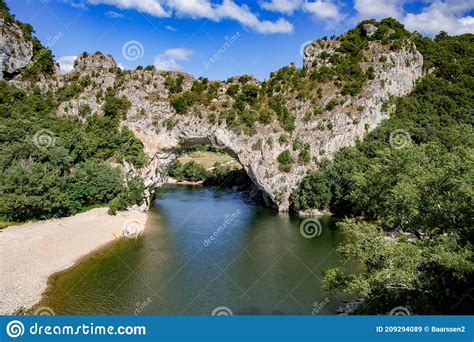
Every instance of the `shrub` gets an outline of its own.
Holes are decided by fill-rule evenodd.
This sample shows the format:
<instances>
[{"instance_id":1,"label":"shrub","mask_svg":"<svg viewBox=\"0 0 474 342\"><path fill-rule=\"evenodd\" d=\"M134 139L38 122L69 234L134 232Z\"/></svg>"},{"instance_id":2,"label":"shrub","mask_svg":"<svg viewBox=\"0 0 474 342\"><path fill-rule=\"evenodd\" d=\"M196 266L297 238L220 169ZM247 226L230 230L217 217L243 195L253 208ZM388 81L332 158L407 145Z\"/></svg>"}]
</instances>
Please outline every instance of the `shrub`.
<instances>
[{"instance_id":1,"label":"shrub","mask_svg":"<svg viewBox=\"0 0 474 342\"><path fill-rule=\"evenodd\" d=\"M172 98L170 103L175 110L177 114L183 114L187 113L189 107L187 102L184 97L183 97L179 96L181 97L176 97Z\"/></svg>"},{"instance_id":2,"label":"shrub","mask_svg":"<svg viewBox=\"0 0 474 342\"><path fill-rule=\"evenodd\" d=\"M311 160L311 156L309 148L305 146L301 151L299 155L298 160L299 163L304 165L308 164Z\"/></svg>"},{"instance_id":3,"label":"shrub","mask_svg":"<svg viewBox=\"0 0 474 342\"><path fill-rule=\"evenodd\" d=\"M283 172L290 172L293 163L293 159L290 151L288 150L284 150L286 151L281 152L277 158L278 164L279 162L279 170Z\"/></svg>"},{"instance_id":4,"label":"shrub","mask_svg":"<svg viewBox=\"0 0 474 342\"><path fill-rule=\"evenodd\" d=\"M238 93L240 91L240 87L239 84L234 84L229 86L226 92L226 94L232 97L235 97Z\"/></svg>"},{"instance_id":5,"label":"shrub","mask_svg":"<svg viewBox=\"0 0 474 342\"><path fill-rule=\"evenodd\" d=\"M130 101L125 98L118 98L110 95L106 97L103 109L105 115L114 119L118 119L125 118L129 109L131 105Z\"/></svg>"}]
</instances>

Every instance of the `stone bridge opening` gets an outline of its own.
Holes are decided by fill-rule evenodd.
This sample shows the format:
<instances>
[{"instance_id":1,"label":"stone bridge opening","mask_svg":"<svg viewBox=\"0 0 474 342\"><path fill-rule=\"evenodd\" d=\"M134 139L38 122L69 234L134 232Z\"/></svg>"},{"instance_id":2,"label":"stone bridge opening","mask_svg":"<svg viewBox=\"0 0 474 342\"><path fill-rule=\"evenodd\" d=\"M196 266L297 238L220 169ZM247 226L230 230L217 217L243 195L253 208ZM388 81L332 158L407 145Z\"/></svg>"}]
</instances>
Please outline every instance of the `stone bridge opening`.
<instances>
[{"instance_id":1,"label":"stone bridge opening","mask_svg":"<svg viewBox=\"0 0 474 342\"><path fill-rule=\"evenodd\" d=\"M262 174L259 170L258 166L260 164L257 157L250 155L242 148L243 144L240 143L237 135L233 137L233 132L221 129L203 135L193 134L189 134L190 132L177 127L169 131L162 132L158 135L151 131L147 132L134 130L144 144L145 150L150 159L147 165L140 170L136 170L133 166L128 164L124 166L130 177L140 174L144 181L146 189L145 189L143 210L147 210L151 206L156 189L168 182L170 167L192 149L193 147L205 145L212 146L222 151L234 160L240 165L242 170L248 178L250 184L239 187L239 191L246 187L245 191L248 197L260 204L275 209L279 209L278 205L273 200L271 193L267 192L265 183L261 179ZM225 184L212 184L212 185L228 187L229 182ZM182 128L189 129L189 125L183 124ZM150 136L154 136L155 139L149 140Z\"/></svg>"},{"instance_id":2,"label":"stone bridge opening","mask_svg":"<svg viewBox=\"0 0 474 342\"><path fill-rule=\"evenodd\" d=\"M262 189L257 186L255 181L249 176L238 156L234 151L226 146L214 144L211 139L207 138L194 138L181 141L177 149L173 154L175 157L168 168L164 173L167 178L165 182L172 183L183 183L191 184L198 183L204 186L210 186L222 189L226 189L242 193L250 200L257 204L276 209L277 207L268 195Z\"/></svg>"}]
</instances>

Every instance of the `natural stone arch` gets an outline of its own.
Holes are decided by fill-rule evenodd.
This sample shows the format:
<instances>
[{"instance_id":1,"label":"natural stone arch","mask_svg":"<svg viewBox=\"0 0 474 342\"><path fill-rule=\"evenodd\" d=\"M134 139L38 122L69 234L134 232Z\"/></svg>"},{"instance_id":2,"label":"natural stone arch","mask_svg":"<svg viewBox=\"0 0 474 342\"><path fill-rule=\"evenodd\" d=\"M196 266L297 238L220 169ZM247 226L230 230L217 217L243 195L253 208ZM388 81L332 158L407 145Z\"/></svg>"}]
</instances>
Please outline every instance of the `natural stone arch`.
<instances>
[{"instance_id":1,"label":"natural stone arch","mask_svg":"<svg viewBox=\"0 0 474 342\"><path fill-rule=\"evenodd\" d=\"M141 170L128 169L131 174L141 174L147 187L145 198L148 206L155 188L164 183L163 171L176 157L176 151L181 144L191 141L207 141L226 148L227 152L237 159L257 187L266 195L268 204L273 205L280 211L285 212L289 210L291 193L310 170L317 169L320 162L325 159L331 159L341 148L352 145L359 139L379 125L381 121L388 117L388 113L382 110L382 104L392 96L402 96L408 94L413 88L417 79L423 76L423 57L413 46L408 46L398 51L392 51L388 48L374 43L369 48L368 55L372 56L371 65L375 71L375 77L366 83L359 95L347 98L344 103L322 113L312 121L306 120L306 114L314 110L311 104L304 100L290 99L288 103L295 118L295 130L290 133L286 132L275 119L270 125L258 125L255 134L249 135L228 126L224 123L211 123L208 118L213 112L203 107L199 113L193 112L183 115L177 115L171 107L168 99L157 105L146 100L147 92L137 94L127 81L119 94L132 100L132 106L127 119L122 123L130 128L143 143L151 162ZM280 153L288 149L297 161L298 152L293 151L292 142L297 141L309 146L309 151L312 158L308 165L295 162L289 172L280 171L277 159ZM326 62L317 60L321 51L317 50L318 56L309 55L305 56L305 66ZM336 94L328 92L322 100L325 107L332 99L342 99L338 90ZM193 78L185 74L184 88L190 89ZM166 120L175 120L175 125L168 128L161 127ZM143 104L147 104L145 117L140 117L139 112ZM221 82L220 96L225 97L226 83ZM163 73L155 73L152 77L163 82ZM286 142L280 142L281 135L287 135L291 138ZM329 45L326 50L333 54L335 48ZM380 56L385 56L386 62L380 62ZM321 125L325 125L325 129L320 129ZM162 88L163 94L168 91ZM160 118L154 121L154 117Z\"/></svg>"},{"instance_id":2,"label":"natural stone arch","mask_svg":"<svg viewBox=\"0 0 474 342\"><path fill-rule=\"evenodd\" d=\"M219 127L215 130L206 132L186 122L181 125L177 124L177 128L155 137L159 142L159 147L155 144L148 145L149 140L155 133L138 130L132 125L129 126L143 142L147 153L151 157L149 163L143 168L138 170L130 164L124 164L123 168L129 178L139 175L144 179L146 188L144 209L150 206L154 193L155 189L165 183L167 178L166 171L169 166L179 158L182 147L189 147L200 144L208 144L215 145L222 148L240 164L254 184L261 192L267 206L277 209L280 207L273 200L273 193L267 190L272 189L272 185L265 176L263 167L256 155L258 153L253 153L247 150L242 146L247 146L241 140L243 137L238 133Z\"/></svg>"},{"instance_id":3,"label":"natural stone arch","mask_svg":"<svg viewBox=\"0 0 474 342\"><path fill-rule=\"evenodd\" d=\"M226 93L229 86L240 81L238 76L230 82L211 81L217 88L217 95L210 104L197 104L184 114L178 114L171 105L173 95L167 85L167 79L182 77L182 93L190 90L195 79L185 73L157 72L149 68L123 72L111 56L105 56L99 53L81 55L76 61L74 70L68 75L55 77L38 85L46 89L54 89L86 79L88 85L72 99L61 103L57 115L69 115L81 118L79 108L87 105L91 113L103 113L104 95L111 88L116 96L127 98L131 104L126 117L122 119L121 125L129 127L142 142L148 157L148 163L140 170L126 163L121 166L126 177L141 176L146 185L144 210L148 208L155 189L165 182L164 171L176 157L176 152L181 144L195 140L205 140L226 148L241 164L251 179L280 211L289 211L291 192L309 171L317 169L322 160L332 158L341 148L352 145L380 124L389 114L382 110L382 104L392 96L402 96L408 94L413 88L417 79L423 76L423 57L409 41L396 52L376 41L370 41L364 51L363 71L373 67L373 75L356 96L343 96L340 89L331 82L323 84L318 106L325 109L307 119L315 110L313 102L305 98L299 98L290 92L280 93L286 107L294 119L294 131L287 132L274 115L270 124L256 124L254 134L247 134L211 117L217 113L216 108L224 110L224 102L232 106L234 100ZM336 53L340 40L312 42L305 50L304 66L310 72L328 64L327 59L319 58L323 50L330 55ZM289 150L297 162L299 152L294 150L295 141L308 147L311 158L308 163L294 163L288 172L280 172L277 158L285 150ZM246 82L261 88L261 82L248 76ZM27 88L32 86L18 80L17 85ZM285 134L289 139L280 139ZM337 105L328 106L331 101ZM292 64L286 68L296 68Z\"/></svg>"}]
</instances>

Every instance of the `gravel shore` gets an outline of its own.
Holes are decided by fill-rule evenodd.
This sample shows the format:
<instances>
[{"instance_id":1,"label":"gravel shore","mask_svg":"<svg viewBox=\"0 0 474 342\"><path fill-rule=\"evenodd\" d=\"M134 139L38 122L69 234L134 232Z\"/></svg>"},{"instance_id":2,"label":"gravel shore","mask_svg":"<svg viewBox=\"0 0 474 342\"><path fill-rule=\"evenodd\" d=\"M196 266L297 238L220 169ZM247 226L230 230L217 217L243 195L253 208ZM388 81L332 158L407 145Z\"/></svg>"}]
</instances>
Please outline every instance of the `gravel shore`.
<instances>
[{"instance_id":1,"label":"gravel shore","mask_svg":"<svg viewBox=\"0 0 474 342\"><path fill-rule=\"evenodd\" d=\"M0 230L0 273L2 277L0 284L0 315L6 315L11 314L20 308L29 308L38 302L46 289L49 276L72 266L84 256L91 253L120 236L124 225L146 224L147 214L133 211L119 213L115 216L107 215L107 208L97 208L71 217L31 223L15 226Z\"/></svg>"}]
</instances>

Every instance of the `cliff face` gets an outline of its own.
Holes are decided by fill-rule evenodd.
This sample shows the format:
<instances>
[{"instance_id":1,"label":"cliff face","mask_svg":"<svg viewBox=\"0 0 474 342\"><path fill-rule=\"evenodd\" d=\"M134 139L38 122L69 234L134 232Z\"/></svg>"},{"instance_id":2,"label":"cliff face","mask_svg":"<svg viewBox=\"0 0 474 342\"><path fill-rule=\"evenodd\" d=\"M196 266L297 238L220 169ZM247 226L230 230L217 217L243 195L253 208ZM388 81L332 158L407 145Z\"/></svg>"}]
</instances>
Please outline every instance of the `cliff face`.
<instances>
[{"instance_id":1,"label":"cliff face","mask_svg":"<svg viewBox=\"0 0 474 342\"><path fill-rule=\"evenodd\" d=\"M146 187L144 210L149 205L154 189L166 181L165 169L179 156L180 147L201 143L211 143L223 147L240 162L253 181L266 195L268 204L284 212L289 209L289 199L291 192L308 172L317 168L321 160L332 158L339 149L353 144L378 125L388 114L382 111L382 104L392 96L407 95L413 88L416 80L423 75L423 57L409 40L396 50L377 41L370 41L361 53L362 57L358 65L366 73L370 70L371 75L355 95L342 95L339 81L316 82L309 76L322 74L322 67L329 70L333 67L330 56L339 56L340 40L314 41L305 48L304 69L300 71L291 65L283 69L286 74L293 75L294 86L302 88L298 94L279 86L275 88L273 96L260 106L269 106L277 97L294 120L294 130L285 130L277 117L273 116L265 123L256 123L252 132L246 132L231 125L229 120L220 119L227 109L237 105L236 97L231 95L230 88L247 84L258 89L258 98L262 97L277 76L273 75L268 82L261 83L252 78L234 78L225 82L206 82L206 87L212 87L214 95L205 101L196 103L189 107L185 113L178 114L172 103L177 96L188 92L204 82L182 73L158 72L151 70L120 71L112 57L99 54L79 56L73 73L57 77L53 84L48 83L48 89L58 88L80 83L81 87L72 98L60 104L58 115L71 115L85 120L88 115L103 113L104 95L113 88L116 97L126 97L132 105L120 124L129 127L143 143L145 151L149 158L147 165L140 169L126 163L121 166L127 178L139 175L144 179ZM287 149L294 160L290 167L283 170L277 156ZM298 161L302 148L309 157L303 162ZM170 84L179 81L181 89L173 90ZM315 87L300 86L304 82ZM259 110L259 103L251 110Z\"/></svg>"},{"instance_id":2,"label":"cliff face","mask_svg":"<svg viewBox=\"0 0 474 342\"><path fill-rule=\"evenodd\" d=\"M33 56L33 45L30 39L26 37L24 32L20 26L4 17L0 15L0 79L11 78L17 74L18 74L21 69L27 66L32 62Z\"/></svg>"}]
</instances>

